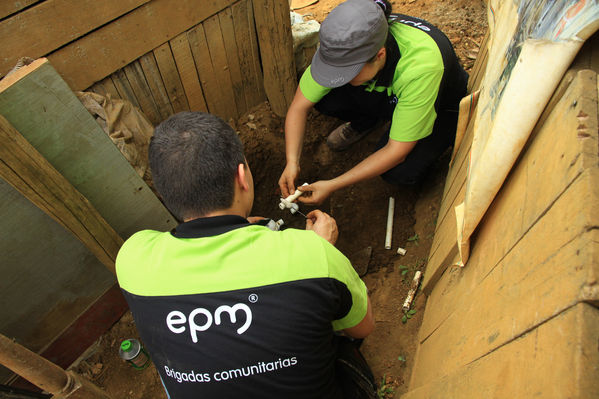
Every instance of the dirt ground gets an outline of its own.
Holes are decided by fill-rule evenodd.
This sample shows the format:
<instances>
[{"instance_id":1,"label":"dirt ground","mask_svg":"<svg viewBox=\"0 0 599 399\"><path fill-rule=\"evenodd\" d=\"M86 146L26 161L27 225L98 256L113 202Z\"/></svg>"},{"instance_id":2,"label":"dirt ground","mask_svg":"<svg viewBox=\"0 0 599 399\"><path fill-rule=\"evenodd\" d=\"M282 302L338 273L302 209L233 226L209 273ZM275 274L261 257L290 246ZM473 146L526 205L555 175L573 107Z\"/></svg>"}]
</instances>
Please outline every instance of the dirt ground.
<instances>
[{"instance_id":1,"label":"dirt ground","mask_svg":"<svg viewBox=\"0 0 599 399\"><path fill-rule=\"evenodd\" d=\"M417 337L426 299L421 293L417 294L413 307L415 314L403 324L401 307L414 274L418 269L424 271L435 228L449 157L447 152L432 169L426 182L417 187L399 187L390 185L377 178L336 192L318 208L332 215L337 221L340 233L337 247L362 269L368 268L363 278L367 285L375 314L376 326L374 333L363 341L362 351L372 368L378 383L382 386L379 398L397 397L407 391L417 345ZM236 127L244 143L248 160L254 176L256 197L253 214L277 219L283 218L288 226L303 228L306 224L301 216L293 216L277 209L279 194L277 182L285 162L284 151L283 120L272 113L266 102L254 108L236 122ZM154 366L142 371L134 370L118 358L118 347L122 339L138 336L131 316L129 312L89 351L91 355L79 363L76 370L102 387L115 398L166 398ZM397 0L392 2L394 11L425 19L441 28L451 40L464 67L468 72L473 65L486 29L485 5L482 0ZM332 153L325 144L327 133L340 124L338 120L321 115L314 111L309 118L303 151L300 183L331 178L350 168L371 153L382 131L373 133L346 152ZM321 22L339 0L318 0L315 4L295 11ZM396 198L392 250L384 250L384 244L389 196ZM368 246L373 250L369 260L359 256ZM396 255L398 246L408 249L405 256ZM302 206L302 211L309 212L312 208Z\"/></svg>"}]
</instances>

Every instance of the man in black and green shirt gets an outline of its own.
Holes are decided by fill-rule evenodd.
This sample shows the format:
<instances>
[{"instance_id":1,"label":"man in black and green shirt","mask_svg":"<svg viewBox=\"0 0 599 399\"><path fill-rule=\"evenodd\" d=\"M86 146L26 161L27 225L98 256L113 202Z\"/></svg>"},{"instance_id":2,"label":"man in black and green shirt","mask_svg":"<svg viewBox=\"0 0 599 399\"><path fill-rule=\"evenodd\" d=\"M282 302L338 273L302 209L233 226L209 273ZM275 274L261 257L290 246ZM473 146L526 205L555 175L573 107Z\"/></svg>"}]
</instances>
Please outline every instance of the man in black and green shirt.
<instances>
[{"instance_id":1,"label":"man in black and green shirt","mask_svg":"<svg viewBox=\"0 0 599 399\"><path fill-rule=\"evenodd\" d=\"M118 254L116 265L119 283L129 304L142 339L151 356L170 398L315 398L374 397L374 387L368 368L354 346L335 332L343 332L350 337L363 338L372 331L374 323L366 288L347 259L333 245L338 235L334 219L318 210L308 214L306 230L291 229L272 231L256 218L249 218L254 196L252 175L236 133L220 119L205 113L188 112L175 115L158 126L151 141L149 154L154 183L169 210L183 222L173 232L140 231L127 240ZM348 381L346 370L352 370ZM356 389L356 382L365 389Z\"/></svg>"}]
</instances>

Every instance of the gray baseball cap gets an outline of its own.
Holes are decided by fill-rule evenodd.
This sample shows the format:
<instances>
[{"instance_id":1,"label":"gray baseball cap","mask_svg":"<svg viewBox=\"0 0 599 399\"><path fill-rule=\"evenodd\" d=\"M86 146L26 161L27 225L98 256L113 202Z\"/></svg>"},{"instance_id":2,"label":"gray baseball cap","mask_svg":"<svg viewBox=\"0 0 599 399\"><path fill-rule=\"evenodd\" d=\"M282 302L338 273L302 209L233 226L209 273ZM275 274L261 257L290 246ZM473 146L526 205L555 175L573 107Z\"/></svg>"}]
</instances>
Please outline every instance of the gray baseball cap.
<instances>
[{"instance_id":1,"label":"gray baseball cap","mask_svg":"<svg viewBox=\"0 0 599 399\"><path fill-rule=\"evenodd\" d=\"M319 34L320 44L313 58L311 66L311 74L315 81L323 86L331 88L339 87L346 84L359 74L362 68L377 52L384 45L388 30L388 23L383 11L373 0L347 0L333 9L322 23Z\"/></svg>"}]
</instances>

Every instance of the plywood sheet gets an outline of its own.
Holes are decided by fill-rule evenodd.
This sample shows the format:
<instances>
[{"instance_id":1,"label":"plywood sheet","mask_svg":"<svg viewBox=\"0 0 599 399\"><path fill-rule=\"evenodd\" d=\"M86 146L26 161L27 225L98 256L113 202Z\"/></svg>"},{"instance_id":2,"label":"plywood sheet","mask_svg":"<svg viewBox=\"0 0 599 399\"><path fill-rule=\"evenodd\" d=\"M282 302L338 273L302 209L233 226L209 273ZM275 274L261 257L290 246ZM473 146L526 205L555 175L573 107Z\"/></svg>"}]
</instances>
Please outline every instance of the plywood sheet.
<instances>
[{"instance_id":1,"label":"plywood sheet","mask_svg":"<svg viewBox=\"0 0 599 399\"><path fill-rule=\"evenodd\" d=\"M80 192L90 201L104 219L125 239L138 230L149 228L165 231L170 229L177 223L132 168L96 122L49 63L44 60L39 60L29 66L23 68L9 80L0 82L0 113Z\"/></svg>"}]
</instances>

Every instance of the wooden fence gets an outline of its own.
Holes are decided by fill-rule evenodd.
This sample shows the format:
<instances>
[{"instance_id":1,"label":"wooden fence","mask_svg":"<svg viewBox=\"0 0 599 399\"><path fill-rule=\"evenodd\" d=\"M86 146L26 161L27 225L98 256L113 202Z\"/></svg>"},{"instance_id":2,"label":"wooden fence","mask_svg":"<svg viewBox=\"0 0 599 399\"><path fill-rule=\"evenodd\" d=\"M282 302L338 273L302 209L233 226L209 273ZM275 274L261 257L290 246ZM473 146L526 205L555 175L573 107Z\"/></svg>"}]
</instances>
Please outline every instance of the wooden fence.
<instances>
[{"instance_id":1,"label":"wooden fence","mask_svg":"<svg viewBox=\"0 0 599 399\"><path fill-rule=\"evenodd\" d=\"M518 398L533 397L576 398L599 397L599 351L597 345L599 334L599 238L598 234L599 214L598 96L597 86L599 36L589 39L555 92L518 160L473 237L471 256L464 268L452 266L457 259L456 233L454 207L463 201L473 126L468 129L448 174L423 288L429 296L419 336L419 345L409 389L401 398ZM471 88L477 89L486 57L482 54L472 76Z\"/></svg>"},{"instance_id":2,"label":"wooden fence","mask_svg":"<svg viewBox=\"0 0 599 399\"><path fill-rule=\"evenodd\" d=\"M106 0L100 2L88 0L47 0L39 1L4 2L0 11L0 48L0 77L4 75L24 56L35 58L45 56L74 91L88 90L128 100L142 110L154 125L174 113L187 110L211 112L227 120L235 119L252 107L268 98L274 111L283 116L293 96L296 84L288 3L284 0Z\"/></svg>"}]
</instances>

